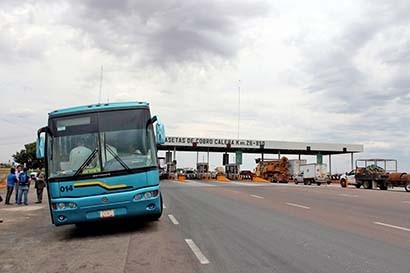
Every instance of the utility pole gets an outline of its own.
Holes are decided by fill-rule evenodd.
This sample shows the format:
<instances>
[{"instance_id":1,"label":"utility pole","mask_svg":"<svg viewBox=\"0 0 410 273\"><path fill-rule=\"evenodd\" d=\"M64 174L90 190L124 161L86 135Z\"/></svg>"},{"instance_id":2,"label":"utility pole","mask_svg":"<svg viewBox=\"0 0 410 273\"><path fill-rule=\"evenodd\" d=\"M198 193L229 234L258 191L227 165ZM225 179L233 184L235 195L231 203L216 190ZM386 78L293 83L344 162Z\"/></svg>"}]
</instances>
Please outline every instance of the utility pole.
<instances>
[{"instance_id":1,"label":"utility pole","mask_svg":"<svg viewBox=\"0 0 410 273\"><path fill-rule=\"evenodd\" d=\"M99 95L98 104L100 104L101 103L102 89L103 73L103 65L101 66L100 81Z\"/></svg>"}]
</instances>

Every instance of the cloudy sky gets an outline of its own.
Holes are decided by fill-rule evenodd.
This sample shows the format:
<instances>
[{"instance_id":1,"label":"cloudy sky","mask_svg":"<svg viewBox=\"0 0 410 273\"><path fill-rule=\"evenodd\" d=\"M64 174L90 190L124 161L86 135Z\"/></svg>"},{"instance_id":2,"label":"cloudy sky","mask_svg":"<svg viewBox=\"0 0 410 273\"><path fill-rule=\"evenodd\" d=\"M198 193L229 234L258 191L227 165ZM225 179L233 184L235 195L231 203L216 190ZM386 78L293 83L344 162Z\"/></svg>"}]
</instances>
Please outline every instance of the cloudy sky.
<instances>
[{"instance_id":1,"label":"cloudy sky","mask_svg":"<svg viewBox=\"0 0 410 273\"><path fill-rule=\"evenodd\" d=\"M135 1L94 0L86 1L25 1L3 0L0 4L0 85L2 114L0 118L0 161L8 161L14 152L35 139L35 130L46 124L48 112L59 108L94 103L98 101L100 69L104 66L103 101L147 101L151 103L153 113L159 114L166 125L167 135L234 138L237 134L238 97L239 80L241 91L241 111L240 138L365 144L365 153L359 156L399 159L399 169L410 171L410 3L406 1L246 1L242 0L220 1L185 0ZM348 170L347 157L339 156L334 161L338 171ZM196 156L183 154L178 158L182 165L190 165L189 161ZM253 156L248 156L246 166L251 168ZM214 166L222 160L215 155Z\"/></svg>"}]
</instances>

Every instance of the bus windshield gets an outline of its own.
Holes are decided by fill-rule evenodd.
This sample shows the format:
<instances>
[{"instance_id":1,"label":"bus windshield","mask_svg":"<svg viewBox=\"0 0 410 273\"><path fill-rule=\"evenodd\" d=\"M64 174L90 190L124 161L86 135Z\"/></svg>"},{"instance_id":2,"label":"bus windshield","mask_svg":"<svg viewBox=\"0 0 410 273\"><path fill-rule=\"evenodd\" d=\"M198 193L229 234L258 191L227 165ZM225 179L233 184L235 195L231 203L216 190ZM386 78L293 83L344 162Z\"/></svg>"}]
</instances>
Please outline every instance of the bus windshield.
<instances>
[{"instance_id":1,"label":"bus windshield","mask_svg":"<svg viewBox=\"0 0 410 273\"><path fill-rule=\"evenodd\" d=\"M71 177L81 175L120 171L131 171L135 169L147 167L156 166L156 152L153 128L152 124L149 124L150 115L148 109L137 109L133 110L119 110L68 116L57 118L50 120L50 134L48 138L48 142L49 178Z\"/></svg>"}]
</instances>

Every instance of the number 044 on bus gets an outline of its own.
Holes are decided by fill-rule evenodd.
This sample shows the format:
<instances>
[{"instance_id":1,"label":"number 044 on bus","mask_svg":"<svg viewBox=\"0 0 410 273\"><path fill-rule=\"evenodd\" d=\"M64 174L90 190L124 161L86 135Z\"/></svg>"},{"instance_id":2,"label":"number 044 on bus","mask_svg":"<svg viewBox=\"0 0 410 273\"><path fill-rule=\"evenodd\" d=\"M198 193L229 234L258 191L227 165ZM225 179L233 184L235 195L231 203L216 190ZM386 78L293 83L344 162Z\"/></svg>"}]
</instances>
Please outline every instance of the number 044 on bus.
<instances>
[{"instance_id":1,"label":"number 044 on bus","mask_svg":"<svg viewBox=\"0 0 410 273\"><path fill-rule=\"evenodd\" d=\"M49 113L48 126L38 129L37 146L37 157L45 159L46 167L49 203L52 221L56 226L70 224L75 224L106 219L140 216L145 216L152 220L158 220L162 213L162 198L159 183L159 177L157 161L157 144L165 143L165 136L164 127L157 116L151 117L149 103L137 102L89 105L58 110Z\"/></svg>"}]
</instances>

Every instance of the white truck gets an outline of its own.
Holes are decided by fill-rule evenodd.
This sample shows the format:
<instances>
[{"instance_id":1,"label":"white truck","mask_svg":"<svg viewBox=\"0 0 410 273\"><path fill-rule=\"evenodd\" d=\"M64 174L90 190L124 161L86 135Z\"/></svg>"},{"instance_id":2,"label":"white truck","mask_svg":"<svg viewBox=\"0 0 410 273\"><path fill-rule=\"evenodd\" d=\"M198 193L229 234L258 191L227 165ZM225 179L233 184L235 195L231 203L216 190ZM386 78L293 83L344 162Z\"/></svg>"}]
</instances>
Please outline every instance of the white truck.
<instances>
[{"instance_id":1,"label":"white truck","mask_svg":"<svg viewBox=\"0 0 410 273\"><path fill-rule=\"evenodd\" d=\"M310 163L312 164L306 164L300 165L300 172L298 176L296 178L295 184L302 182L306 185L312 185L310 184L315 183L319 186L324 183L330 184L331 182L327 174L327 166L328 165L324 164Z\"/></svg>"},{"instance_id":2,"label":"white truck","mask_svg":"<svg viewBox=\"0 0 410 273\"><path fill-rule=\"evenodd\" d=\"M305 165L307 164L307 160L303 159L301 160L295 159L291 159L289 160L288 161L288 166L289 176L291 179L295 179L300 173L300 167L301 165Z\"/></svg>"}]
</instances>

